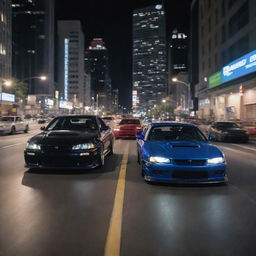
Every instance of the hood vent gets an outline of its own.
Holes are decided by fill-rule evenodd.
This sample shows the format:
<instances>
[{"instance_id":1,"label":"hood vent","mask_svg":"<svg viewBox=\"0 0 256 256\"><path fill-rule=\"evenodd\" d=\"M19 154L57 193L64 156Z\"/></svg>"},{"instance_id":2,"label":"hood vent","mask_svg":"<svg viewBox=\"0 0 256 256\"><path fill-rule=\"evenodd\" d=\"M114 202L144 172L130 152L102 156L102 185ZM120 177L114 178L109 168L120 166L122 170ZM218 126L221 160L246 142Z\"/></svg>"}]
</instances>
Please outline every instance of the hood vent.
<instances>
[{"instance_id":1,"label":"hood vent","mask_svg":"<svg viewBox=\"0 0 256 256\"><path fill-rule=\"evenodd\" d=\"M172 145L173 148L199 148L199 145Z\"/></svg>"},{"instance_id":2,"label":"hood vent","mask_svg":"<svg viewBox=\"0 0 256 256\"><path fill-rule=\"evenodd\" d=\"M65 133L51 132L53 133L49 133L48 136L48 137L53 136L70 136L68 137L73 136L78 136L78 134L76 133Z\"/></svg>"}]
</instances>

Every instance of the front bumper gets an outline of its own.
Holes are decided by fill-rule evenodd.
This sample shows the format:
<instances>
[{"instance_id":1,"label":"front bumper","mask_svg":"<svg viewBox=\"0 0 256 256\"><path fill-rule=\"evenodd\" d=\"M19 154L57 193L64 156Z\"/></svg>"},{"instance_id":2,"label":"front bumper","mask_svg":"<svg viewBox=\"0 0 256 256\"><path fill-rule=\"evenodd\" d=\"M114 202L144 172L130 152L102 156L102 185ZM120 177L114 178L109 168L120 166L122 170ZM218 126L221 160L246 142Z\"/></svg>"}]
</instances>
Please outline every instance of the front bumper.
<instances>
[{"instance_id":1,"label":"front bumper","mask_svg":"<svg viewBox=\"0 0 256 256\"><path fill-rule=\"evenodd\" d=\"M114 132L115 138L128 138L135 139L137 135L137 130L133 131L132 129L132 131L128 130L119 130L121 131L116 131Z\"/></svg>"},{"instance_id":2,"label":"front bumper","mask_svg":"<svg viewBox=\"0 0 256 256\"><path fill-rule=\"evenodd\" d=\"M201 166L180 166L169 164L154 164L147 162L143 167L146 181L164 182L171 183L193 184L216 183L227 183L226 164L211 165Z\"/></svg>"},{"instance_id":3,"label":"front bumper","mask_svg":"<svg viewBox=\"0 0 256 256\"><path fill-rule=\"evenodd\" d=\"M89 169L94 168L98 166L98 158L99 160L98 150L94 149L95 150L90 150L81 152L77 152L55 153L47 153L39 151L25 150L24 152L25 166L26 168L47 169ZM80 154L83 153L83 155Z\"/></svg>"}]
</instances>

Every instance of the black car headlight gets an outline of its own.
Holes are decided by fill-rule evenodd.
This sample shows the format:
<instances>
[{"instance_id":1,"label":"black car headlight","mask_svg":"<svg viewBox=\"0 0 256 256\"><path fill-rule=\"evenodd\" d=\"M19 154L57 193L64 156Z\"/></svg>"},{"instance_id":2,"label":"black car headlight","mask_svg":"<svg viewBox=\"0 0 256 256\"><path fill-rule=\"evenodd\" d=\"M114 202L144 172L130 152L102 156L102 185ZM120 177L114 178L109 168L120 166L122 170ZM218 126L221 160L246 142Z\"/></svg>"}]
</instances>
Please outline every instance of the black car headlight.
<instances>
[{"instance_id":1,"label":"black car headlight","mask_svg":"<svg viewBox=\"0 0 256 256\"><path fill-rule=\"evenodd\" d=\"M37 150L41 150L41 145L37 143L33 142L28 142L26 146L26 149Z\"/></svg>"},{"instance_id":2,"label":"black car headlight","mask_svg":"<svg viewBox=\"0 0 256 256\"><path fill-rule=\"evenodd\" d=\"M78 144L73 146L72 149L73 150L82 150L91 149L95 148L95 145L92 143L85 143L81 144Z\"/></svg>"}]
</instances>

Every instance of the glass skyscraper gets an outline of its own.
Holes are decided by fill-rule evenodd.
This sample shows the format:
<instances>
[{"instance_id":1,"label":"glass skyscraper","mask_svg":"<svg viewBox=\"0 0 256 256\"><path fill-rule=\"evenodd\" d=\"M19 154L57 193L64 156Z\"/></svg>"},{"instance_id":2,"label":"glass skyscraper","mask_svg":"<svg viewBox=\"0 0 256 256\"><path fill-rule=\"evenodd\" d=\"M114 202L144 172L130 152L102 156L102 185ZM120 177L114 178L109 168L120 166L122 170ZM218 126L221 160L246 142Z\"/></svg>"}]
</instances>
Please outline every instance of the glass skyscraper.
<instances>
[{"instance_id":1,"label":"glass skyscraper","mask_svg":"<svg viewBox=\"0 0 256 256\"><path fill-rule=\"evenodd\" d=\"M156 6L151 6L141 9L134 10L133 15L133 112L144 112L152 107L156 104L159 104L167 95L167 74L166 65L167 67L166 48L165 23L165 13L162 5L154 5Z\"/></svg>"}]
</instances>

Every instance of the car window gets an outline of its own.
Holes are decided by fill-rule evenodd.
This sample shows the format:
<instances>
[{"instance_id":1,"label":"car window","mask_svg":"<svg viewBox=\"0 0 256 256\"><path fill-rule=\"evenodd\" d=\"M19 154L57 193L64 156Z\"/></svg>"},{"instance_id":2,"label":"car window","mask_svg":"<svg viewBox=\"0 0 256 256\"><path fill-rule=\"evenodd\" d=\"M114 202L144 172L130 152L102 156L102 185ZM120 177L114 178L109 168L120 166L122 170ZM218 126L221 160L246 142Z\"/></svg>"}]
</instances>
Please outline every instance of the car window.
<instances>
[{"instance_id":1,"label":"car window","mask_svg":"<svg viewBox=\"0 0 256 256\"><path fill-rule=\"evenodd\" d=\"M8 117L2 117L1 116L0 121L7 122L13 122L14 121L14 117L10 117L6 116Z\"/></svg>"},{"instance_id":2,"label":"car window","mask_svg":"<svg viewBox=\"0 0 256 256\"><path fill-rule=\"evenodd\" d=\"M58 118L53 120L47 127L46 130L71 130L88 131L97 130L98 126L96 122L95 118L91 117L61 117L63 118Z\"/></svg>"},{"instance_id":3,"label":"car window","mask_svg":"<svg viewBox=\"0 0 256 256\"><path fill-rule=\"evenodd\" d=\"M198 128L191 126L155 126L157 127L152 127L152 128L149 133L148 138L149 141L207 141L207 139L206 138Z\"/></svg>"},{"instance_id":4,"label":"car window","mask_svg":"<svg viewBox=\"0 0 256 256\"><path fill-rule=\"evenodd\" d=\"M16 117L16 121L22 121L21 117Z\"/></svg>"},{"instance_id":5,"label":"car window","mask_svg":"<svg viewBox=\"0 0 256 256\"><path fill-rule=\"evenodd\" d=\"M132 119L124 119L119 123L122 124L136 124L140 125L140 120Z\"/></svg>"}]
</instances>

